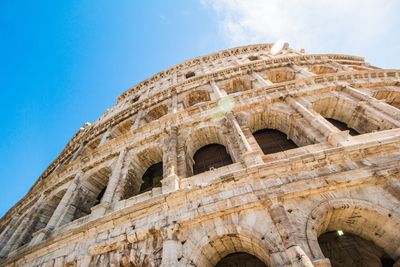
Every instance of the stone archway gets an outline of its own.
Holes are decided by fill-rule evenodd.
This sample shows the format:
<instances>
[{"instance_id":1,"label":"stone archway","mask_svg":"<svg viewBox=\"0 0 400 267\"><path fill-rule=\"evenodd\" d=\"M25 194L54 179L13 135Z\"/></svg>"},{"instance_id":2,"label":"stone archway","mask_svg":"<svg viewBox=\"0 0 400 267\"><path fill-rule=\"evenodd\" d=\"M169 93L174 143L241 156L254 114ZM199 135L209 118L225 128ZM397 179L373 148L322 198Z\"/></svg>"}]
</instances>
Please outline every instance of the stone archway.
<instances>
[{"instance_id":1,"label":"stone archway","mask_svg":"<svg viewBox=\"0 0 400 267\"><path fill-rule=\"evenodd\" d=\"M387 209L363 200L347 199L336 199L323 202L312 211L308 218L306 231L308 243L314 260L325 258L318 241L318 237L327 232L335 231L339 230L359 237L365 240L372 242L377 246L381 248L394 260L400 258L400 219L399 215Z\"/></svg>"},{"instance_id":2,"label":"stone archway","mask_svg":"<svg viewBox=\"0 0 400 267\"><path fill-rule=\"evenodd\" d=\"M272 254L279 254L276 245L270 240L253 229L233 224L216 227L213 231L209 232L199 240L196 243L186 256L189 256L189 263L196 266L212 267L216 266L222 259L229 255L236 253L245 253L253 256L260 260L265 266L274 266L276 260Z\"/></svg>"}]
</instances>

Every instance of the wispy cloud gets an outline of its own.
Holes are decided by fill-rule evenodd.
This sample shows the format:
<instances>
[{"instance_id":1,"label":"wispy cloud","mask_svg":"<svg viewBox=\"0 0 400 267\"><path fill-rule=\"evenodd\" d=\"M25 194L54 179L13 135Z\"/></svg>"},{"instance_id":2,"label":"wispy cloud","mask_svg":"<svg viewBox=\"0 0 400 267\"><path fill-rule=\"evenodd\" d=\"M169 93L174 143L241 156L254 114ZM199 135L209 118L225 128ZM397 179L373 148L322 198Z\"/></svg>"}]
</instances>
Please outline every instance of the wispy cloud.
<instances>
[{"instance_id":1,"label":"wispy cloud","mask_svg":"<svg viewBox=\"0 0 400 267\"><path fill-rule=\"evenodd\" d=\"M397 12L399 5L397 0L200 0L202 4L213 9L217 13L220 35L232 46L252 43L267 42L273 42L279 39L287 41L296 48L305 48L314 52L325 51L343 51L347 52L362 51L364 47L373 47L378 45L385 36L392 34L398 34L398 23Z\"/></svg>"}]
</instances>

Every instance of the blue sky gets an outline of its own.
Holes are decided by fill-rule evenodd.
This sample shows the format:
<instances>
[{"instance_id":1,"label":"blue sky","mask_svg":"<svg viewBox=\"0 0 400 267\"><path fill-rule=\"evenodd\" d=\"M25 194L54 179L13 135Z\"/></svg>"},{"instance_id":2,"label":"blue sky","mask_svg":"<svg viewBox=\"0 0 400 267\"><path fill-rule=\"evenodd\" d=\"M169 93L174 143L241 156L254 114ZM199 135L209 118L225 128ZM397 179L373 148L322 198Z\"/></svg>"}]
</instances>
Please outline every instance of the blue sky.
<instances>
[{"instance_id":1,"label":"blue sky","mask_svg":"<svg viewBox=\"0 0 400 267\"><path fill-rule=\"evenodd\" d=\"M310 1L281 0L210 0L144 1L122 0L117 1L95 0L80 1L20 0L0 0L0 120L0 217L25 194L48 165L58 154L83 123L97 119L108 108L115 104L116 97L131 86L163 69L193 57L233 46L262 42L274 42L279 39L287 40L294 48L305 48L307 52L325 52L348 53L365 56L372 64L387 68L400 67L400 57L398 52L400 20L396 13L400 6L395 0Z\"/></svg>"}]
</instances>

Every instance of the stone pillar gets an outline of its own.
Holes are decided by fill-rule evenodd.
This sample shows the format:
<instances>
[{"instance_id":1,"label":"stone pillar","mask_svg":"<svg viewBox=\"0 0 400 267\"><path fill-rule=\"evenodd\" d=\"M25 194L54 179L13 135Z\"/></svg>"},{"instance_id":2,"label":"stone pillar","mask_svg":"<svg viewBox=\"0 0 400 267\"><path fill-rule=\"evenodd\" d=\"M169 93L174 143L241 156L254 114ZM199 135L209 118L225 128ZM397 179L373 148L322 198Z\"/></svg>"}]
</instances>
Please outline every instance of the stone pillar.
<instances>
[{"instance_id":1,"label":"stone pillar","mask_svg":"<svg viewBox=\"0 0 400 267\"><path fill-rule=\"evenodd\" d=\"M173 93L172 97L171 106L171 113L177 113L178 109L178 97L176 93Z\"/></svg>"},{"instance_id":2,"label":"stone pillar","mask_svg":"<svg viewBox=\"0 0 400 267\"><path fill-rule=\"evenodd\" d=\"M265 79L260 75L256 72L252 72L252 76L263 86L270 86L274 84L269 80Z\"/></svg>"},{"instance_id":3,"label":"stone pillar","mask_svg":"<svg viewBox=\"0 0 400 267\"><path fill-rule=\"evenodd\" d=\"M99 144L100 145L102 145L106 143L109 138L112 131L112 128L109 128L103 135Z\"/></svg>"},{"instance_id":4,"label":"stone pillar","mask_svg":"<svg viewBox=\"0 0 400 267\"><path fill-rule=\"evenodd\" d=\"M140 122L142 118L143 114L143 109L140 109L137 113L135 120L133 124L132 129L135 130L140 127Z\"/></svg>"},{"instance_id":5,"label":"stone pillar","mask_svg":"<svg viewBox=\"0 0 400 267\"><path fill-rule=\"evenodd\" d=\"M211 88L212 86L213 91L217 98L221 98L227 95L223 93L217 85L214 80L211 80L210 82Z\"/></svg>"},{"instance_id":6,"label":"stone pillar","mask_svg":"<svg viewBox=\"0 0 400 267\"><path fill-rule=\"evenodd\" d=\"M177 226L176 224L173 226L167 227L167 228L164 232L165 239L163 243L162 258L162 260L161 267L179 266L178 259L182 253L182 247L181 243L177 240L177 236L176 234L177 230Z\"/></svg>"},{"instance_id":7,"label":"stone pillar","mask_svg":"<svg viewBox=\"0 0 400 267\"><path fill-rule=\"evenodd\" d=\"M349 137L349 132L342 132L334 126L327 121L320 115L312 112L295 99L289 96L285 100L289 105L303 116L311 125L313 127L319 131L323 135L326 137L328 142L335 146L339 145L343 142L347 141Z\"/></svg>"},{"instance_id":8,"label":"stone pillar","mask_svg":"<svg viewBox=\"0 0 400 267\"><path fill-rule=\"evenodd\" d=\"M103 196L101 200L100 204L96 205L97 206L92 207L92 211L91 216L96 218L105 214L106 210L110 207L114 194L121 177L121 174L125 157L126 153L125 149L120 152L118 157L113 167L111 177L109 178L107 186Z\"/></svg>"},{"instance_id":9,"label":"stone pillar","mask_svg":"<svg viewBox=\"0 0 400 267\"><path fill-rule=\"evenodd\" d=\"M228 123L233 129L237 143L241 146L242 153L241 154L243 158L244 162L247 167L263 163L262 156L259 152L260 151L254 151L249 143L240 126L236 118L232 112L230 112L226 114L226 119Z\"/></svg>"},{"instance_id":10,"label":"stone pillar","mask_svg":"<svg viewBox=\"0 0 400 267\"><path fill-rule=\"evenodd\" d=\"M179 189L179 178L177 173L178 167L177 149L178 145L178 128L174 126L167 129L168 133L168 136L165 149L164 150L166 162L164 163L165 169L164 176L161 182L162 184L162 193L167 193L175 191Z\"/></svg>"},{"instance_id":11,"label":"stone pillar","mask_svg":"<svg viewBox=\"0 0 400 267\"><path fill-rule=\"evenodd\" d=\"M269 212L272 219L280 235L287 254L293 266L298 267L314 267L313 263L298 243L295 235L293 231L291 223L284 208L276 199L272 199L272 203L269 207Z\"/></svg>"}]
</instances>

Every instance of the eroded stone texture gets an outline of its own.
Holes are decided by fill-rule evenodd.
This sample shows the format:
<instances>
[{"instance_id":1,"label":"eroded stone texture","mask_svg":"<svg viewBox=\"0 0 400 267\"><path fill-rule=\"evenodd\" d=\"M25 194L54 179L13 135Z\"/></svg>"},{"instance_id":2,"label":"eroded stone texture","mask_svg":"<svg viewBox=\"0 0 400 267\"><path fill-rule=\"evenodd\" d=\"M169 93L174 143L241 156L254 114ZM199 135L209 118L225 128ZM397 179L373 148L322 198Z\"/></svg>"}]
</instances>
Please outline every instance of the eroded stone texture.
<instances>
[{"instance_id":1,"label":"eroded stone texture","mask_svg":"<svg viewBox=\"0 0 400 267\"><path fill-rule=\"evenodd\" d=\"M87 123L76 133L61 153L40 177L28 194L0 220L0 266L187 266L208 267L232 264L267 266L328 266L361 262L376 266L383 263L399 266L400 250L400 71L379 69L368 64L362 58L344 55L314 55L296 51L286 46L277 54L271 55L271 44L262 44L231 49L189 60L157 74L122 94L115 105L92 124ZM335 244L342 232L345 243ZM349 245L348 255L339 251ZM356 252L359 259L350 258Z\"/></svg>"}]
</instances>

